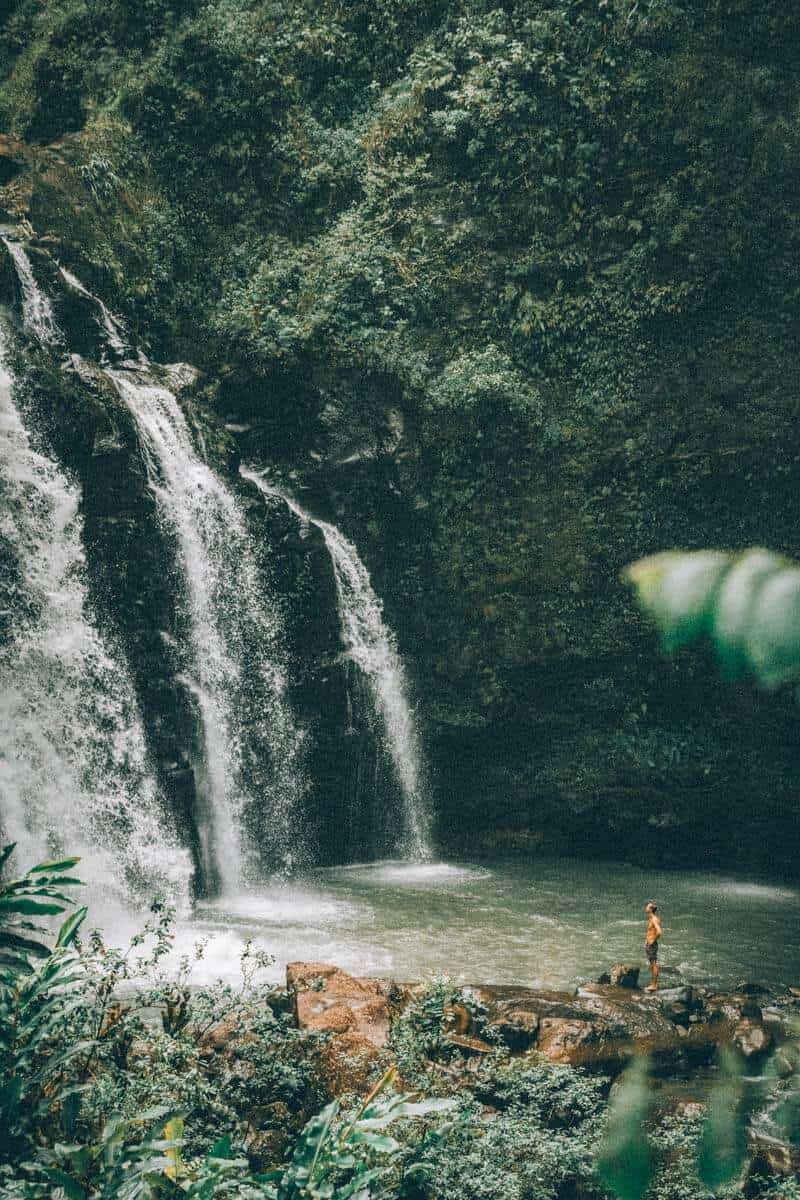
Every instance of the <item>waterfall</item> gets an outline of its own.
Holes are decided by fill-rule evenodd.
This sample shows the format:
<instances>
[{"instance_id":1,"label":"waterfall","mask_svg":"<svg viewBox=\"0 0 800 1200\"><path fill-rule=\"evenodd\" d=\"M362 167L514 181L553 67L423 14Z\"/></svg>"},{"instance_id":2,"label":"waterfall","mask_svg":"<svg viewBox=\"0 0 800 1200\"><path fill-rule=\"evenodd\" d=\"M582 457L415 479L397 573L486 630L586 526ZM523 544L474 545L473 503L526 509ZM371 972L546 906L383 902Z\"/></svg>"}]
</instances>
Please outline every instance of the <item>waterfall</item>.
<instances>
[{"instance_id":1,"label":"waterfall","mask_svg":"<svg viewBox=\"0 0 800 1200\"><path fill-rule=\"evenodd\" d=\"M1 238L14 263L21 288L23 319L26 330L44 344L50 344L59 340L59 333L56 325L50 300L39 288L35 279L30 261L23 247L11 238Z\"/></svg>"},{"instance_id":2,"label":"waterfall","mask_svg":"<svg viewBox=\"0 0 800 1200\"><path fill-rule=\"evenodd\" d=\"M166 892L175 903L186 904L191 865L167 828L150 767L134 692L124 659L94 626L88 604L78 490L51 459L34 447L14 398L14 383L0 330L0 555L6 568L9 588L3 614L7 619L0 648L0 822L4 839L18 842L17 865L21 868L62 849L82 855L84 876L113 891L146 888ZM29 292L26 318L31 328L55 336L51 310L43 299ZM24 269L27 260L18 246L13 259Z\"/></svg>"},{"instance_id":3,"label":"waterfall","mask_svg":"<svg viewBox=\"0 0 800 1200\"><path fill-rule=\"evenodd\" d=\"M250 544L249 533L236 498L197 454L187 419L172 392L154 379L152 366L144 362L109 368L105 372L130 410L139 431L151 485L162 519L177 539L185 582L189 641L185 680L196 699L205 741L204 760L195 766L207 823L199 828L207 877L217 876L223 891L231 892L242 886L249 873L248 817L269 797L269 841L278 866L290 867L302 851L296 835L303 785L300 761L302 734L296 728L286 698L286 667L280 651L281 631L278 613L269 609ZM262 762L245 762L249 743L258 753Z\"/></svg>"},{"instance_id":4,"label":"waterfall","mask_svg":"<svg viewBox=\"0 0 800 1200\"><path fill-rule=\"evenodd\" d=\"M403 799L402 824L398 839L398 850L404 856L418 861L431 858L429 807L422 752L402 661L393 635L384 623L381 603L372 586L369 575L354 546L335 526L311 516L292 498L266 482L262 475L240 467L241 475L256 485L264 495L281 499L302 522L313 525L321 532L331 560L335 582L342 639L348 656L364 675L372 703L383 730L385 746L397 777Z\"/></svg>"},{"instance_id":5,"label":"waterfall","mask_svg":"<svg viewBox=\"0 0 800 1200\"><path fill-rule=\"evenodd\" d=\"M299 807L305 788L301 760L304 733L296 727L286 696L287 686L280 613L270 601L244 518L236 498L199 456L186 416L166 381L180 372L151 364L141 352L136 361L122 359L128 348L119 323L70 271L58 268L66 285L94 305L97 323L104 335L104 366L100 367L126 407L136 430L160 521L175 550L182 587L177 603L185 633L176 651L182 666L181 682L193 699L201 749L192 763L197 801L195 817L205 889L234 892L253 877L267 853L272 867L289 868L303 857ZM18 272L23 294L23 316L26 330L46 344L60 339L49 300L41 293L22 245L6 242ZM79 731L75 729L76 757L81 753ZM67 634L75 614L65 618Z\"/></svg>"}]
</instances>

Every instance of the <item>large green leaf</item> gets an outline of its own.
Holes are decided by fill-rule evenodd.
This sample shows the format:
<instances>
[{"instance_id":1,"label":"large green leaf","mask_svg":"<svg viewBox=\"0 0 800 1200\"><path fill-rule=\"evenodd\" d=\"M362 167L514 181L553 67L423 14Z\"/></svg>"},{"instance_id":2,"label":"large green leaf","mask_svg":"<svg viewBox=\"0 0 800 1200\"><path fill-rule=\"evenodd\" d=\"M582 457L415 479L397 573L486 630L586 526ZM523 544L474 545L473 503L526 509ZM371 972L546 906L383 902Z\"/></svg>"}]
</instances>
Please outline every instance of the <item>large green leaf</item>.
<instances>
[{"instance_id":1,"label":"large green leaf","mask_svg":"<svg viewBox=\"0 0 800 1200\"><path fill-rule=\"evenodd\" d=\"M743 1087L741 1064L732 1049L723 1048L720 1057L720 1078L711 1092L708 1113L704 1124L698 1158L698 1175L708 1188L716 1189L730 1182L741 1170L747 1152L747 1125L742 1113Z\"/></svg>"},{"instance_id":2,"label":"large green leaf","mask_svg":"<svg viewBox=\"0 0 800 1200\"><path fill-rule=\"evenodd\" d=\"M641 1200L649 1185L653 1172L652 1156L647 1136L645 1125L652 1101L648 1078L648 1061L644 1058L636 1058L622 1078L611 1103L607 1123L597 1156L596 1167L598 1176L611 1192L622 1200Z\"/></svg>"},{"instance_id":3,"label":"large green leaf","mask_svg":"<svg viewBox=\"0 0 800 1200\"><path fill-rule=\"evenodd\" d=\"M669 551L646 558L627 567L622 577L635 587L639 604L658 626L666 649L672 650L706 636L710 640L726 673L734 677L748 672L768 689L800 679L800 567L787 558L758 547L739 553L712 550L688 552Z\"/></svg>"}]
</instances>

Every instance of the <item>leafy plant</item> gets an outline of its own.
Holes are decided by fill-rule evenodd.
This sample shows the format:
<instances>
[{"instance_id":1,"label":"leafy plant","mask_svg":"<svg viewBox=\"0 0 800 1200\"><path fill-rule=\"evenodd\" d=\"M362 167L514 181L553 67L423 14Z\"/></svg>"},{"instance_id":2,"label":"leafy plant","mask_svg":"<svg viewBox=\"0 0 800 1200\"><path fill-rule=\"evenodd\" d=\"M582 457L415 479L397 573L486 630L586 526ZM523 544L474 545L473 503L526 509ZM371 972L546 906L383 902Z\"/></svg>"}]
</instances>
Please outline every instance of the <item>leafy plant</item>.
<instances>
[{"instance_id":1,"label":"leafy plant","mask_svg":"<svg viewBox=\"0 0 800 1200\"><path fill-rule=\"evenodd\" d=\"M23 877L0 884L0 986L14 986L17 976L33 972L32 959L45 959L52 953L47 943L38 938L31 938L30 933L48 934L47 928L30 921L31 917L46 917L62 913L73 901L60 889L81 886L81 881L68 873L78 862L77 857L42 862L30 869ZM62 928L58 936L57 945L62 946L70 943L87 912L85 907L78 910ZM0 850L0 877L16 847L13 842Z\"/></svg>"},{"instance_id":2,"label":"leafy plant","mask_svg":"<svg viewBox=\"0 0 800 1200\"><path fill-rule=\"evenodd\" d=\"M381 1185L387 1182L395 1159L401 1152L401 1144L385 1130L402 1118L416 1119L452 1110L455 1102L446 1098L417 1101L407 1095L385 1096L385 1091L397 1079L394 1067L384 1074L353 1116L340 1121L340 1102L336 1099L310 1121L300 1137L290 1165L286 1170L269 1173L264 1179L273 1185L266 1195L277 1200L366 1200L383 1192Z\"/></svg>"},{"instance_id":3,"label":"leafy plant","mask_svg":"<svg viewBox=\"0 0 800 1200\"><path fill-rule=\"evenodd\" d=\"M652 1102L648 1079L649 1064L645 1056L635 1059L622 1078L610 1107L603 1139L598 1151L597 1162L597 1175L620 1200L641 1200L651 1179L653 1171L652 1155L644 1127Z\"/></svg>"},{"instance_id":4,"label":"leafy plant","mask_svg":"<svg viewBox=\"0 0 800 1200\"><path fill-rule=\"evenodd\" d=\"M86 913L85 907L77 910L60 926L52 949L30 933L47 934L48 930L28 918L61 914L71 902L60 888L76 886L80 881L67 873L79 860L73 858L39 863L20 879L7 882L0 887L0 912L2 916L0 978L0 1125L5 1135L0 1145L0 1159L16 1155L23 1145L32 1141L40 1124L56 1110L63 1114L78 1088L69 1080L72 1061L92 1045L87 1041L76 1041L51 1053L69 1013L83 1001L74 989L84 976L73 943ZM1 861L6 863L14 847L5 847Z\"/></svg>"}]
</instances>

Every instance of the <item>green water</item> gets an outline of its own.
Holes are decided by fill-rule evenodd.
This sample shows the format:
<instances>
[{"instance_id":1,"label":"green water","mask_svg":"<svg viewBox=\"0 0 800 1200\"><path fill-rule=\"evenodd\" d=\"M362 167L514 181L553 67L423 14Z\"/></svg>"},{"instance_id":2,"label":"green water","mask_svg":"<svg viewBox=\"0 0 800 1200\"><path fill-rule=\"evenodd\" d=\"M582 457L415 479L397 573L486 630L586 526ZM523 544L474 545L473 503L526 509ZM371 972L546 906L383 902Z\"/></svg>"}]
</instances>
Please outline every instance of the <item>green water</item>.
<instances>
[{"instance_id":1,"label":"green water","mask_svg":"<svg viewBox=\"0 0 800 1200\"><path fill-rule=\"evenodd\" d=\"M787 885L700 872L646 872L629 866L565 860L484 865L383 863L318 871L290 883L278 883L198 907L181 940L213 934L202 968L203 978L235 974L238 951L249 937L276 956L272 976L281 979L287 960L331 961L356 974L390 974L401 980L417 979L433 972L446 972L460 982L489 982L558 987L595 977L618 961L644 962L644 900L653 897L659 904L664 926L661 959L667 975L676 970L686 980L730 987L746 979L778 987L800 983L800 890Z\"/></svg>"}]
</instances>

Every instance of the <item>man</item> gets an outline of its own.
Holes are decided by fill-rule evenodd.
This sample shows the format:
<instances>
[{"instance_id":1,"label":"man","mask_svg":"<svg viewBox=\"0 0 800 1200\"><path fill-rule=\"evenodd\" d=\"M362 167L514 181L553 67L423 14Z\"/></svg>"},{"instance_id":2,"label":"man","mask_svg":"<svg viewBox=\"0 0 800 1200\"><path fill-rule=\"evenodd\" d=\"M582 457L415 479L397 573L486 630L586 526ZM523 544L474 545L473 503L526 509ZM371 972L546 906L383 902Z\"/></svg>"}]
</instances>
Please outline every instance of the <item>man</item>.
<instances>
[{"instance_id":1,"label":"man","mask_svg":"<svg viewBox=\"0 0 800 1200\"><path fill-rule=\"evenodd\" d=\"M658 914L658 908L654 901L650 900L645 904L645 911L648 916L648 925L646 935L645 949L647 960L650 966L652 981L645 990L655 992L658 988L659 971L658 958L658 952L659 940L662 934L662 926Z\"/></svg>"}]
</instances>

